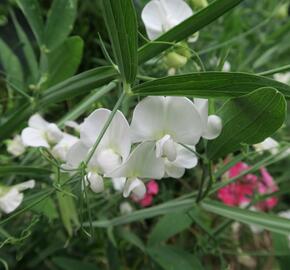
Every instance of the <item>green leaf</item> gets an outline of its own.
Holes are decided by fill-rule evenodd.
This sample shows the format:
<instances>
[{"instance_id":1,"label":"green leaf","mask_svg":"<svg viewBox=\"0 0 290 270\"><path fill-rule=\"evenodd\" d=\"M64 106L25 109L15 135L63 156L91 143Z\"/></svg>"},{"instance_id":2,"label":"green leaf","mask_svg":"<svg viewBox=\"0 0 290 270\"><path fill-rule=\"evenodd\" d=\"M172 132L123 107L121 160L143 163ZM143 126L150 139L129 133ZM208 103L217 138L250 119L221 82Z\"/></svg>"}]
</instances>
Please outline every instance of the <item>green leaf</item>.
<instances>
[{"instance_id":1,"label":"green leaf","mask_svg":"<svg viewBox=\"0 0 290 270\"><path fill-rule=\"evenodd\" d=\"M17 33L19 39L22 45L22 47L26 62L28 66L32 80L33 83L36 83L39 74L38 69L38 65L35 53L34 52L33 47L31 43L26 34L22 28L13 12L11 12L11 16Z\"/></svg>"},{"instance_id":2,"label":"green leaf","mask_svg":"<svg viewBox=\"0 0 290 270\"><path fill-rule=\"evenodd\" d=\"M186 20L170 30L152 42L146 44L140 48L138 52L139 56L139 62L143 63L152 58L156 56L173 45L167 44L164 43L168 42L177 42L182 41L217 19L230 10L242 2L244 0L216 0L207 7L198 12Z\"/></svg>"},{"instance_id":3,"label":"green leaf","mask_svg":"<svg viewBox=\"0 0 290 270\"><path fill-rule=\"evenodd\" d=\"M187 212L174 212L166 215L159 220L150 233L148 239L148 244L151 245L155 245L159 243L168 239L174 235L190 227L193 222L192 217L191 219ZM174 224L174 226L171 225Z\"/></svg>"},{"instance_id":4,"label":"green leaf","mask_svg":"<svg viewBox=\"0 0 290 270\"><path fill-rule=\"evenodd\" d=\"M135 80L137 69L138 61L137 57L138 37L138 29L136 16L134 6L131 0L103 0L102 3L103 5L104 17L114 53L115 57L118 67L123 79L129 83L131 83Z\"/></svg>"},{"instance_id":5,"label":"green leaf","mask_svg":"<svg viewBox=\"0 0 290 270\"><path fill-rule=\"evenodd\" d=\"M74 259L67 257L53 257L52 260L52 262L56 265L62 270L97 270L99 269L96 265L92 263L84 262L80 259L81 260Z\"/></svg>"},{"instance_id":6,"label":"green leaf","mask_svg":"<svg viewBox=\"0 0 290 270\"><path fill-rule=\"evenodd\" d=\"M116 71L113 67L109 66L103 66L105 67L100 67L83 72L72 77L50 88L45 91L40 102L41 105L45 105L69 99L73 97L81 95L106 84L115 79L118 75Z\"/></svg>"},{"instance_id":7,"label":"green leaf","mask_svg":"<svg viewBox=\"0 0 290 270\"><path fill-rule=\"evenodd\" d=\"M251 224L259 226L272 232L275 232L280 234L289 235L290 233L290 220L283 218L270 214L262 212L256 212L245 209L234 207L226 206L225 204L210 200L206 200L201 203L201 207L205 210L225 217L234 220L247 224Z\"/></svg>"},{"instance_id":8,"label":"green leaf","mask_svg":"<svg viewBox=\"0 0 290 270\"><path fill-rule=\"evenodd\" d=\"M145 252L145 248L146 249L143 242L142 241L138 236L127 228L120 228L120 230L118 232L120 237L122 238L129 243L139 248L141 251Z\"/></svg>"},{"instance_id":9,"label":"green leaf","mask_svg":"<svg viewBox=\"0 0 290 270\"><path fill-rule=\"evenodd\" d=\"M17 3L20 8L24 14L34 34L39 45L40 46L42 45L42 41L44 28L43 19L41 13L41 11L38 0L17 0Z\"/></svg>"},{"instance_id":10,"label":"green leaf","mask_svg":"<svg viewBox=\"0 0 290 270\"><path fill-rule=\"evenodd\" d=\"M0 174L1 176L6 175L23 175L27 176L36 175L48 175L52 173L51 170L43 168L34 167L30 166L5 166L1 165L0 170Z\"/></svg>"},{"instance_id":11,"label":"green leaf","mask_svg":"<svg viewBox=\"0 0 290 270\"><path fill-rule=\"evenodd\" d=\"M0 62L3 67L6 74L6 80L10 83L16 87L20 89L24 88L23 87L23 73L21 65L19 60L17 57L4 41L0 38Z\"/></svg>"},{"instance_id":12,"label":"green leaf","mask_svg":"<svg viewBox=\"0 0 290 270\"><path fill-rule=\"evenodd\" d=\"M200 261L193 255L179 248L167 245L168 246L161 246L151 247L147 249L148 252L152 259L158 263L163 269L168 270L202 270L203 268Z\"/></svg>"},{"instance_id":13,"label":"green leaf","mask_svg":"<svg viewBox=\"0 0 290 270\"><path fill-rule=\"evenodd\" d=\"M34 212L40 213L44 215L51 221L58 218L58 213L54 202L49 196L48 198L42 201L38 204L31 208L33 209L30 210L36 211Z\"/></svg>"},{"instance_id":14,"label":"green leaf","mask_svg":"<svg viewBox=\"0 0 290 270\"><path fill-rule=\"evenodd\" d=\"M63 43L72 30L74 22L76 18L77 12L77 0L54 0L52 4L51 8L49 12L45 28L44 37L44 44L46 48L50 51L56 48Z\"/></svg>"},{"instance_id":15,"label":"green leaf","mask_svg":"<svg viewBox=\"0 0 290 270\"><path fill-rule=\"evenodd\" d=\"M267 86L274 87L282 93L288 98L290 98L290 86L268 78L251 74L234 72L202 72L198 73L193 73L182 75L170 76L146 82L137 86L132 89L133 93L143 96L152 95L185 96L190 96L208 98L220 98L235 97L247 94L259 88Z\"/></svg>"},{"instance_id":16,"label":"green leaf","mask_svg":"<svg viewBox=\"0 0 290 270\"><path fill-rule=\"evenodd\" d=\"M74 36L69 38L62 43L59 47L47 54L48 61L47 80L45 84L45 88L52 86L69 78L75 74L80 64L82 59L84 43L82 39L78 36Z\"/></svg>"},{"instance_id":17,"label":"green leaf","mask_svg":"<svg viewBox=\"0 0 290 270\"><path fill-rule=\"evenodd\" d=\"M278 260L280 266L280 270L287 270L289 269L290 261L290 254L289 241L288 236L283 235L275 233L271 233L272 237L274 250L276 255L276 259ZM284 254L280 256L279 255L280 253Z\"/></svg>"},{"instance_id":18,"label":"green leaf","mask_svg":"<svg viewBox=\"0 0 290 270\"><path fill-rule=\"evenodd\" d=\"M224 156L229 153L237 150L244 144L257 144L273 134L276 130L280 128L284 121L286 116L286 102L284 96L275 89L267 87L268 88L261 88L247 95L240 97L231 99L226 102L217 114L222 118L223 124L222 134L215 140L208 142L207 152L210 159L216 159Z\"/></svg>"}]
</instances>

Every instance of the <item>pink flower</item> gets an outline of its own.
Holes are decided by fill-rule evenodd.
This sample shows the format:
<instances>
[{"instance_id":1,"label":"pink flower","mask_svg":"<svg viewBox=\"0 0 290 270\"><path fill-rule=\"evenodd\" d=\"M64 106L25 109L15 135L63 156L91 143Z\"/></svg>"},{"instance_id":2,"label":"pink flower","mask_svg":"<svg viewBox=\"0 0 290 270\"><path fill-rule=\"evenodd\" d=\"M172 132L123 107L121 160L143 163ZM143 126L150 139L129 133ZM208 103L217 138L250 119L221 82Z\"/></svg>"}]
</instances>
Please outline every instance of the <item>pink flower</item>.
<instances>
[{"instance_id":1,"label":"pink flower","mask_svg":"<svg viewBox=\"0 0 290 270\"><path fill-rule=\"evenodd\" d=\"M157 195L159 191L159 187L157 182L156 181L152 179L146 185L146 192L143 198L142 199L138 199L132 196L132 199L143 207L147 207L153 204L153 198Z\"/></svg>"},{"instance_id":2,"label":"pink flower","mask_svg":"<svg viewBox=\"0 0 290 270\"><path fill-rule=\"evenodd\" d=\"M264 167L260 169L261 176L259 177L253 174L247 174L241 177L234 182L222 188L218 192L218 198L226 204L232 206L238 206L242 207L249 204L254 194L265 195L274 192L278 190L278 188L274 181L272 177ZM230 179L236 177L246 170L250 169L250 166L243 162L239 162L228 171L228 176ZM268 210L272 208L276 205L278 201L276 197L271 197L257 204L256 207L263 211Z\"/></svg>"}]
</instances>

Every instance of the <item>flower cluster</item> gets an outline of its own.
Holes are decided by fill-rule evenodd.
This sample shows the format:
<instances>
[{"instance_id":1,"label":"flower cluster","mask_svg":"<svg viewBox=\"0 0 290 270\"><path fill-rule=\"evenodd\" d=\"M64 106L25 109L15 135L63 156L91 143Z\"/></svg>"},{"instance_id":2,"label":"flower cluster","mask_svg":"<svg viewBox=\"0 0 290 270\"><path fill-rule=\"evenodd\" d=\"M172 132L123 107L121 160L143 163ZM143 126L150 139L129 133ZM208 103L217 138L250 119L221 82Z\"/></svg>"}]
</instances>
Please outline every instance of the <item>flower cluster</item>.
<instances>
[{"instance_id":1,"label":"flower cluster","mask_svg":"<svg viewBox=\"0 0 290 270\"><path fill-rule=\"evenodd\" d=\"M125 198L132 193L136 199L143 199L146 193L146 188L143 179L159 179L168 177L177 178L182 177L186 170L195 167L198 161L194 148L201 138L210 140L215 138L220 134L222 127L221 119L215 115L208 115L208 101L204 99L196 99L192 101L184 97L147 97L137 104L133 112L132 120L130 125L121 111L117 111L111 121L97 148L92 152L93 147L112 111L103 108L95 110L79 125L74 124L79 131L79 137L61 131L55 124L47 122L38 114L32 116L29 120L28 127L23 130L21 135L24 146L37 147L46 147L58 159L63 161L63 170L77 170L84 161L86 161L86 169L85 182L95 192L100 192L104 190L104 178L111 178L115 189L122 191Z\"/></svg>"},{"instance_id":2,"label":"flower cluster","mask_svg":"<svg viewBox=\"0 0 290 270\"><path fill-rule=\"evenodd\" d=\"M278 188L272 177L263 166L260 170L260 176L252 174L247 174L241 177L236 181L219 190L218 193L218 198L226 204L232 206L246 207L251 203L254 196L257 195L266 195L278 191ZM278 202L277 197L270 197L252 207L253 210L265 211L273 208ZM247 163L239 162L229 170L227 178L231 179L238 176L251 167L246 164Z\"/></svg>"}]
</instances>

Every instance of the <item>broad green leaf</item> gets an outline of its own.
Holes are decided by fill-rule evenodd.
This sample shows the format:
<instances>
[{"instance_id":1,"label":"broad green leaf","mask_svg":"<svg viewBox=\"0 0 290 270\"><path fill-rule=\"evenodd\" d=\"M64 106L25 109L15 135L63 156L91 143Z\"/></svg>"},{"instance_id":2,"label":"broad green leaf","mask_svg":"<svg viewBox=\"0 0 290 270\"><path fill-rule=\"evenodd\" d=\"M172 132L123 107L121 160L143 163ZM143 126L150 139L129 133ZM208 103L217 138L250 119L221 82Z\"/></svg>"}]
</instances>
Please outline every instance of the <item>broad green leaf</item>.
<instances>
[{"instance_id":1,"label":"broad green leaf","mask_svg":"<svg viewBox=\"0 0 290 270\"><path fill-rule=\"evenodd\" d=\"M11 13L13 22L19 39L21 43L26 62L29 69L30 75L32 78L32 82L36 84L38 77L39 74L38 69L38 65L35 53L34 52L33 47L25 32L19 23L16 17L12 11Z\"/></svg>"},{"instance_id":2,"label":"broad green leaf","mask_svg":"<svg viewBox=\"0 0 290 270\"><path fill-rule=\"evenodd\" d=\"M170 30L152 42L147 43L139 49L138 53L139 55L139 62L142 63L156 56L160 53L172 46L172 45L165 43L171 42L175 43L183 40L189 37L221 16L242 2L244 0L216 0L207 7L198 12L186 20Z\"/></svg>"},{"instance_id":3,"label":"broad green leaf","mask_svg":"<svg viewBox=\"0 0 290 270\"><path fill-rule=\"evenodd\" d=\"M18 5L21 9L25 16L32 30L39 45L40 46L42 45L42 41L44 28L43 19L41 13L41 11L38 0L17 0Z\"/></svg>"},{"instance_id":4,"label":"broad green leaf","mask_svg":"<svg viewBox=\"0 0 290 270\"><path fill-rule=\"evenodd\" d=\"M286 102L284 96L275 89L267 87L261 88L247 95L240 97L228 100L217 113L221 118L223 122L223 127L221 135L217 139L208 142L207 154L210 159L215 159L224 156L229 153L237 150L244 144L255 144L260 142L271 135L282 126L286 116Z\"/></svg>"},{"instance_id":5,"label":"broad green leaf","mask_svg":"<svg viewBox=\"0 0 290 270\"><path fill-rule=\"evenodd\" d=\"M179 211L180 212L175 212L167 214L158 221L158 222L153 228L149 235L148 240L148 244L150 245L154 245L159 244L159 243L168 239L174 235L190 227L193 222L192 218L190 218L189 214L185 212ZM171 225L174 224L174 226Z\"/></svg>"},{"instance_id":6,"label":"broad green leaf","mask_svg":"<svg viewBox=\"0 0 290 270\"><path fill-rule=\"evenodd\" d=\"M6 74L6 79L8 83L8 86L10 82L12 88L14 86L20 89L24 88L23 87L23 79L24 81L22 68L19 60L17 57L4 41L0 38L0 62L3 67Z\"/></svg>"},{"instance_id":7,"label":"broad green leaf","mask_svg":"<svg viewBox=\"0 0 290 270\"><path fill-rule=\"evenodd\" d=\"M83 52L83 46L84 44L82 39L78 36L74 36L67 39L58 47L54 50L47 54L48 61L47 80L45 84L45 88L52 86L69 78L75 74L78 68L82 58Z\"/></svg>"},{"instance_id":8,"label":"broad green leaf","mask_svg":"<svg viewBox=\"0 0 290 270\"><path fill-rule=\"evenodd\" d=\"M43 168L28 166L5 166L1 165L0 170L0 176L5 175L39 175L48 175L52 173L51 170Z\"/></svg>"},{"instance_id":9,"label":"broad green leaf","mask_svg":"<svg viewBox=\"0 0 290 270\"><path fill-rule=\"evenodd\" d=\"M99 269L95 264L87 262L85 262L80 258L78 261L76 258L64 257L53 257L52 260L53 263L62 270L97 270Z\"/></svg>"},{"instance_id":10,"label":"broad green leaf","mask_svg":"<svg viewBox=\"0 0 290 270\"><path fill-rule=\"evenodd\" d=\"M199 73L192 73L183 75L171 76L158 79L146 82L135 87L132 90L135 94L144 96L151 95L187 96L201 97L206 98L220 98L235 97L247 94L259 88L267 86L274 87L282 93L288 98L290 98L290 86L268 78L251 74L234 72L201 72Z\"/></svg>"},{"instance_id":11,"label":"broad green leaf","mask_svg":"<svg viewBox=\"0 0 290 270\"><path fill-rule=\"evenodd\" d=\"M152 259L158 263L163 269L168 270L202 270L203 268L200 261L199 262L198 258L188 252L177 247L166 245L168 246L164 246L148 247L147 251Z\"/></svg>"},{"instance_id":12,"label":"broad green leaf","mask_svg":"<svg viewBox=\"0 0 290 270\"><path fill-rule=\"evenodd\" d=\"M256 212L245 209L234 207L226 206L225 204L210 200L205 200L200 204L203 209L210 212L223 216L227 218L241 222L247 224L251 224L259 226L272 232L276 232L277 233L286 235L290 234L290 220L283 218L270 214L262 212Z\"/></svg>"},{"instance_id":13,"label":"broad green leaf","mask_svg":"<svg viewBox=\"0 0 290 270\"><path fill-rule=\"evenodd\" d=\"M63 43L72 30L73 26L77 13L77 0L54 0L50 9L47 20L44 33L44 44L46 48L50 51L56 48Z\"/></svg>"},{"instance_id":14,"label":"broad green leaf","mask_svg":"<svg viewBox=\"0 0 290 270\"><path fill-rule=\"evenodd\" d=\"M122 238L129 243L137 247L142 251L145 252L145 248L146 249L143 242L142 241L137 235L127 228L120 228L120 230L118 232L120 237Z\"/></svg>"},{"instance_id":15,"label":"broad green leaf","mask_svg":"<svg viewBox=\"0 0 290 270\"><path fill-rule=\"evenodd\" d=\"M283 235L275 233L272 233L272 238L274 250L274 253L277 254L276 257L277 261L278 261L280 266L280 270L287 270L289 269L290 261L290 254L289 241L288 236ZM278 255L282 253L282 255L280 256Z\"/></svg>"},{"instance_id":16,"label":"broad green leaf","mask_svg":"<svg viewBox=\"0 0 290 270\"><path fill-rule=\"evenodd\" d=\"M137 57L138 37L138 29L136 16L134 6L131 0L102 0L104 15L104 17L114 53L115 59L123 79L129 83L131 83L135 80L137 69L138 61Z\"/></svg>"},{"instance_id":17,"label":"broad green leaf","mask_svg":"<svg viewBox=\"0 0 290 270\"><path fill-rule=\"evenodd\" d=\"M104 66L87 71L76 75L50 88L45 91L40 101L40 105L46 106L52 103L58 102L69 99L73 97L81 95L106 84L115 79L118 75L116 71L113 67L108 66Z\"/></svg>"}]
</instances>

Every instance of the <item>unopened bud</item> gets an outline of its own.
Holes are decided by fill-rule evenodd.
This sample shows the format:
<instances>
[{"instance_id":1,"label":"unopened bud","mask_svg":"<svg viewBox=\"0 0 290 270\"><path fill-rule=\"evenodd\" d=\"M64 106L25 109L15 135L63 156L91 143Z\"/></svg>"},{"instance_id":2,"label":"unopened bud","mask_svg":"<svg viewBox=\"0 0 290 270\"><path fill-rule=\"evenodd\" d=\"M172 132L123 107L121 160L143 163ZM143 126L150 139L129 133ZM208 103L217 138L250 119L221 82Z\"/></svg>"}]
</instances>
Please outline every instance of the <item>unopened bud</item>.
<instances>
[{"instance_id":1,"label":"unopened bud","mask_svg":"<svg viewBox=\"0 0 290 270\"><path fill-rule=\"evenodd\" d=\"M179 68L183 66L187 63L187 57L181 55L175 52L170 52L164 57L164 61L165 65L169 68Z\"/></svg>"},{"instance_id":2,"label":"unopened bud","mask_svg":"<svg viewBox=\"0 0 290 270\"><path fill-rule=\"evenodd\" d=\"M190 4L192 7L192 8L196 9L200 9L204 8L208 6L208 4L207 0L190 0Z\"/></svg>"}]
</instances>

